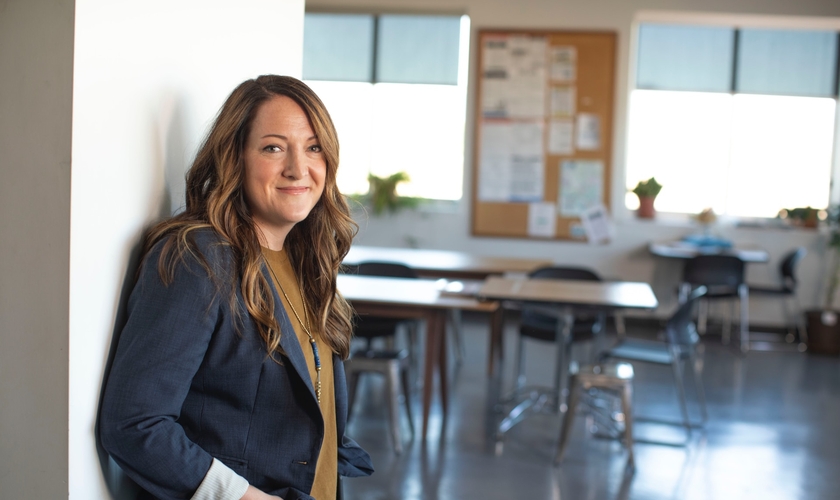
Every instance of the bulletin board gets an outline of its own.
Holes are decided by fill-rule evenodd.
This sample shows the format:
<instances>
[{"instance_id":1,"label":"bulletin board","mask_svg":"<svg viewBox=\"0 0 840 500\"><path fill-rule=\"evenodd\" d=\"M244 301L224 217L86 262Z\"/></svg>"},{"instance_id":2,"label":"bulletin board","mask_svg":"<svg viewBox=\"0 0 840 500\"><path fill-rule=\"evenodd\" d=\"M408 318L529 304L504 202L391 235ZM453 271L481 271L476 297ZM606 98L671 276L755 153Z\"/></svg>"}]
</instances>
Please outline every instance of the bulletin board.
<instances>
[{"instance_id":1,"label":"bulletin board","mask_svg":"<svg viewBox=\"0 0 840 500\"><path fill-rule=\"evenodd\" d=\"M587 240L581 218L587 214L609 212L612 169L611 161L616 42L615 32L504 30L479 30L479 47L472 194L472 235L481 236Z\"/></svg>"}]
</instances>

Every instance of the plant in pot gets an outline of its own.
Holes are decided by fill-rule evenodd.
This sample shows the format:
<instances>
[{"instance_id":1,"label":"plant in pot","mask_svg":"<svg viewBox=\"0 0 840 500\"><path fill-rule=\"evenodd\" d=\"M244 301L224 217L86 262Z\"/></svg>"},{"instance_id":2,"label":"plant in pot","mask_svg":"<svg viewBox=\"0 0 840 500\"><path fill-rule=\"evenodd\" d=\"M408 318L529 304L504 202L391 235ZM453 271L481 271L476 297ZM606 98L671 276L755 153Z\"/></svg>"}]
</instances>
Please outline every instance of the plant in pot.
<instances>
[{"instance_id":1,"label":"plant in pot","mask_svg":"<svg viewBox=\"0 0 840 500\"><path fill-rule=\"evenodd\" d=\"M661 190L663 186L654 179L652 176L650 179L639 181L635 188L631 191L639 197L639 208L637 212L637 217L649 219L655 217L654 200Z\"/></svg>"},{"instance_id":2,"label":"plant in pot","mask_svg":"<svg viewBox=\"0 0 840 500\"><path fill-rule=\"evenodd\" d=\"M398 184L410 181L409 177L407 173L401 171L386 177L379 177L373 174L368 174L369 192L363 195L351 195L351 198L363 205L368 206L374 215L380 215L386 212L390 213L394 213L404 208L408 208L417 206L422 198L407 197L398 195L396 191Z\"/></svg>"},{"instance_id":3,"label":"plant in pot","mask_svg":"<svg viewBox=\"0 0 840 500\"><path fill-rule=\"evenodd\" d=\"M805 311L808 336L808 351L813 353L833 355L840 355L840 312L833 308L837 294L840 289L840 206L833 206L828 209L826 215L826 222L829 229L825 256L827 260L826 276L828 280L822 309L811 310Z\"/></svg>"}]
</instances>

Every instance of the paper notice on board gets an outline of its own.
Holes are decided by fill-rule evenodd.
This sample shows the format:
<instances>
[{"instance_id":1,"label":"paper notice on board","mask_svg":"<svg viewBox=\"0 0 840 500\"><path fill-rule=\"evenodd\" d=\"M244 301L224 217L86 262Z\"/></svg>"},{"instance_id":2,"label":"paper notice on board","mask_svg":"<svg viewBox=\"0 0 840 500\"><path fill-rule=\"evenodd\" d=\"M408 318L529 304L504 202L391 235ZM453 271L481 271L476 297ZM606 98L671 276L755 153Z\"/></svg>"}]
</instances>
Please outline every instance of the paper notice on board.
<instances>
[{"instance_id":1,"label":"paper notice on board","mask_svg":"<svg viewBox=\"0 0 840 500\"><path fill-rule=\"evenodd\" d=\"M508 37L491 37L485 40L483 47L482 92L481 108L483 116L489 118L540 118L545 116L546 110L545 102L546 86L546 53L547 43L544 37L512 36Z\"/></svg>"},{"instance_id":2,"label":"paper notice on board","mask_svg":"<svg viewBox=\"0 0 840 500\"><path fill-rule=\"evenodd\" d=\"M550 74L552 81L571 82L576 79L576 74L577 52L576 47L572 46L557 46L549 48Z\"/></svg>"},{"instance_id":3,"label":"paper notice on board","mask_svg":"<svg viewBox=\"0 0 840 500\"><path fill-rule=\"evenodd\" d=\"M603 180L604 166L601 160L563 160L560 171L558 213L562 216L578 216L586 210L603 202Z\"/></svg>"},{"instance_id":4,"label":"paper notice on board","mask_svg":"<svg viewBox=\"0 0 840 500\"><path fill-rule=\"evenodd\" d=\"M576 109L576 88L573 86L555 86L550 88L550 112L552 117L573 117Z\"/></svg>"},{"instance_id":5,"label":"paper notice on board","mask_svg":"<svg viewBox=\"0 0 840 500\"><path fill-rule=\"evenodd\" d=\"M594 151L601 148L600 120L597 115L588 113L581 113L577 115L577 122L576 126L577 130L576 143L578 149Z\"/></svg>"},{"instance_id":6,"label":"paper notice on board","mask_svg":"<svg viewBox=\"0 0 840 500\"><path fill-rule=\"evenodd\" d=\"M612 239L613 229L609 214L606 207L600 203L585 210L580 214L581 222L584 228L589 243L594 244L602 244L607 243Z\"/></svg>"},{"instance_id":7,"label":"paper notice on board","mask_svg":"<svg viewBox=\"0 0 840 500\"><path fill-rule=\"evenodd\" d=\"M556 119L550 121L548 137L548 148L550 154L559 155L572 155L574 152L574 122L570 119Z\"/></svg>"},{"instance_id":8,"label":"paper notice on board","mask_svg":"<svg viewBox=\"0 0 840 500\"><path fill-rule=\"evenodd\" d=\"M556 233L556 217L555 213L556 207L553 203L530 203L528 213L528 236L553 238Z\"/></svg>"},{"instance_id":9,"label":"paper notice on board","mask_svg":"<svg viewBox=\"0 0 840 500\"><path fill-rule=\"evenodd\" d=\"M478 197L481 202L519 202L542 201L544 190L543 122L505 122L483 121L481 136Z\"/></svg>"}]
</instances>

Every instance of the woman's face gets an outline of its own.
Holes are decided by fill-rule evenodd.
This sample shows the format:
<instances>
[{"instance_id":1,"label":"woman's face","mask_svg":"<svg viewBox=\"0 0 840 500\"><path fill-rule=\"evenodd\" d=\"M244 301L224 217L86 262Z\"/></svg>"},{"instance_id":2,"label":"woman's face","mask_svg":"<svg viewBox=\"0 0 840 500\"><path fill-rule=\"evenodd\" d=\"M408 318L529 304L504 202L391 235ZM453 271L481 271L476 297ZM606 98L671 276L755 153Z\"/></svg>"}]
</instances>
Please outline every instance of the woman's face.
<instances>
[{"instance_id":1,"label":"woman's face","mask_svg":"<svg viewBox=\"0 0 840 500\"><path fill-rule=\"evenodd\" d=\"M266 241L260 243L276 250L281 249L286 236L295 224L306 218L323 193L326 173L326 162L318 140L304 111L294 100L285 96L276 96L262 104L258 109L245 145L243 156L245 168L244 193L254 220Z\"/></svg>"}]
</instances>

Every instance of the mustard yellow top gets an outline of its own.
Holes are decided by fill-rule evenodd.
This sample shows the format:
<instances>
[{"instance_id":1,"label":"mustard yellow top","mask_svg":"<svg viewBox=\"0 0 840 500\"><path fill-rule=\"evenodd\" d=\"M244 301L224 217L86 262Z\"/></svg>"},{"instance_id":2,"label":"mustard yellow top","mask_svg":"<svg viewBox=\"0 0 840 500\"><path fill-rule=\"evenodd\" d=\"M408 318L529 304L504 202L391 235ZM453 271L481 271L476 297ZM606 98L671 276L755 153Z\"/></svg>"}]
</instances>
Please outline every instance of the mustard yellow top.
<instances>
[{"instance_id":1,"label":"mustard yellow top","mask_svg":"<svg viewBox=\"0 0 840 500\"><path fill-rule=\"evenodd\" d=\"M316 383L316 373L314 356L309 337L293 311L296 311L309 329L316 341L320 355L321 365L321 380L322 390L320 407L325 425L323 441L316 465L315 477L310 495L318 500L331 500L337 498L338 458L338 442L336 416L332 350L322 339L316 323L312 321L310 308L306 308L310 318L304 318L304 308L300 285L292 265L285 250L275 251L262 247L262 253L274 274L274 283L302 349L314 388ZM286 302L283 290L292 304ZM281 332L282 336L292 332Z\"/></svg>"}]
</instances>

